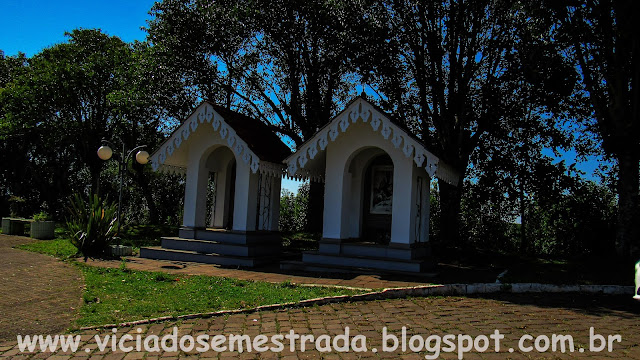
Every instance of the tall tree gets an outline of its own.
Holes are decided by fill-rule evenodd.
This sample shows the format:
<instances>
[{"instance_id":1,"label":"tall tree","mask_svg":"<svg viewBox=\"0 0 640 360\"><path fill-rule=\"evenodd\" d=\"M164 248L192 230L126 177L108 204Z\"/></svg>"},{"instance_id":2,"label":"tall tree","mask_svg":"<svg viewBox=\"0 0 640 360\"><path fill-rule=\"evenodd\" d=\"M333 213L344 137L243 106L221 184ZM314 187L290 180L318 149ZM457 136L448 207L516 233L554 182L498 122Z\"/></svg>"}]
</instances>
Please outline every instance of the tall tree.
<instances>
[{"instance_id":1,"label":"tall tree","mask_svg":"<svg viewBox=\"0 0 640 360\"><path fill-rule=\"evenodd\" d=\"M631 0L578 0L580 1L548 2L548 8L556 15L557 25L552 38L567 50L565 54L573 60L581 76L582 90L578 96L587 100L590 106L593 122L587 123L587 128L601 140L604 152L618 162L618 208L616 234L616 246L619 256L640 256L639 194L640 126L639 112L640 100L640 91L638 83L640 79L640 39L638 35L638 26L636 22L639 14L638 4Z\"/></svg>"},{"instance_id":2,"label":"tall tree","mask_svg":"<svg viewBox=\"0 0 640 360\"><path fill-rule=\"evenodd\" d=\"M426 1L388 0L381 9L387 13L377 16L388 20L388 38L372 44L379 55L362 68L371 69L371 82L380 94L382 106L402 116L410 127L416 130L430 149L460 174L459 188L440 181L441 233L451 242L458 243L460 205L463 182L473 154L483 137L509 138L516 122L527 118L528 126L544 118L546 111L559 105L556 95L572 91L573 69L547 44L534 39L536 28L529 24L527 9L511 2L486 0L474 1Z\"/></svg>"},{"instance_id":3,"label":"tall tree","mask_svg":"<svg viewBox=\"0 0 640 360\"><path fill-rule=\"evenodd\" d=\"M354 69L351 61L358 47L357 34L367 34L368 21L361 17L367 5L363 2L331 1L302 2L291 0L264 1L258 0L249 2L233 0L211 2L206 0L165 0L156 4L152 11L155 17L149 25L149 41L163 49L169 64L173 64L200 96L210 99L263 120L277 132L290 139L293 145L299 145L330 120L339 106L345 103L355 90L351 79ZM314 183L311 187L311 228L321 228L322 185Z\"/></svg>"},{"instance_id":4,"label":"tall tree","mask_svg":"<svg viewBox=\"0 0 640 360\"><path fill-rule=\"evenodd\" d=\"M97 188L101 164L95 153L102 139L110 136L110 126L117 120L116 107L111 98L115 92L119 91L130 79L124 77L123 73L131 62L132 51L129 46L118 38L109 36L96 30L75 30L69 34L69 42L56 45L46 49L29 60L29 71L12 85L15 91L3 93L3 102L6 106L7 118L16 126L22 126L25 130L49 134L50 151L59 151L65 148L71 149L80 162L88 169L94 190Z\"/></svg>"},{"instance_id":5,"label":"tall tree","mask_svg":"<svg viewBox=\"0 0 640 360\"><path fill-rule=\"evenodd\" d=\"M231 0L213 2L202 0L165 0L156 4L152 10L154 17L149 26L149 41L163 49L167 63L177 67L188 80L188 85L193 86L201 97L221 101L219 94L223 94L223 104L262 119L280 133L292 139L295 144L301 143L329 120L339 104L345 101L353 91L349 77L354 67L350 66L353 42L350 33L353 21L348 17L358 11L345 3L325 1L317 2L301 2L289 0L248 2Z\"/></svg>"},{"instance_id":6,"label":"tall tree","mask_svg":"<svg viewBox=\"0 0 640 360\"><path fill-rule=\"evenodd\" d=\"M12 171L11 193L29 193L35 203L46 201L51 206L64 200L64 195L74 191L97 191L103 162L95 154L103 138L113 141L118 153L120 143L125 143L129 149L143 142L152 147L163 139L158 132L163 118L181 110L181 83L172 73L158 74L152 49L144 44L128 44L116 37L109 36L98 30L75 30L68 34L69 41L46 49L27 61L27 65L21 73L6 84L0 93L2 108L2 137L9 145L19 149L16 156L7 165ZM138 183L146 196L148 205L153 215L155 206L148 185L151 178L139 167L135 167Z\"/></svg>"}]
</instances>

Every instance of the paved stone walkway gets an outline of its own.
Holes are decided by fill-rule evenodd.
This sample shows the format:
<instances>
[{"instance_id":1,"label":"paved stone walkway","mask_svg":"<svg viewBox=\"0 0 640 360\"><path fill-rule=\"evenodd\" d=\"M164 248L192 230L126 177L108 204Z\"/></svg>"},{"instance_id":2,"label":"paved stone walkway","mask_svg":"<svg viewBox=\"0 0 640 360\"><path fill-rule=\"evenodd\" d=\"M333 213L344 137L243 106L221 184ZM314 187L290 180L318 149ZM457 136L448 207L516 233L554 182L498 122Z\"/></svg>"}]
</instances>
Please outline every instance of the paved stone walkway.
<instances>
[{"instance_id":1,"label":"paved stone walkway","mask_svg":"<svg viewBox=\"0 0 640 360\"><path fill-rule=\"evenodd\" d=\"M0 235L0 344L7 341L15 341L15 334L36 333L56 333L65 331L70 326L76 311L81 303L81 295L83 284L81 273L76 269L52 257L16 249L12 249L13 246L39 240L23 237Z\"/></svg>"},{"instance_id":2,"label":"paved stone walkway","mask_svg":"<svg viewBox=\"0 0 640 360\"><path fill-rule=\"evenodd\" d=\"M349 326L351 339L360 334L367 337L367 352L359 353L318 352L313 344L307 343L308 351L300 352L300 340L296 341L296 352L290 352L288 339L283 340L285 352L228 352L217 353L211 350L205 353L192 352L126 353L119 351L99 351L92 337L114 334L112 330L81 332L81 351L74 354L55 353L21 354L16 347L0 347L0 358L73 359L119 360L124 359L207 359L211 358L270 359L353 359L362 358L423 359L432 352L421 351L417 353L406 351L383 352L382 335L383 327L387 327L388 332L401 339L402 326L407 328L407 340L416 334L424 338L430 335L464 334L476 337L480 335L490 336L496 330L506 337L500 341L501 352L495 353L493 339L486 353L473 351L464 355L464 359L610 359L640 359L640 304L626 296L590 296L559 294L503 294L490 297L434 297L323 305L318 307L233 315L225 317L153 324L139 327L142 335L157 335L161 337L171 333L175 325L178 329L178 335L248 335L253 339L260 334L270 337L275 334L285 334L292 330L301 335L341 335ZM569 335L573 337L574 353L550 352L524 352L518 349L518 341L524 334L531 334L533 338L556 335ZM613 351L591 352L589 342L590 327L595 327L594 334L621 336L622 342L613 342ZM128 333L136 336L138 327L116 329L118 337ZM441 353L441 359L457 359L458 353ZM534 346L534 340L527 340L522 344L526 347ZM123 344L135 346L135 340ZM268 342L267 347L276 345ZM512 354L510 348L516 349Z\"/></svg>"}]
</instances>

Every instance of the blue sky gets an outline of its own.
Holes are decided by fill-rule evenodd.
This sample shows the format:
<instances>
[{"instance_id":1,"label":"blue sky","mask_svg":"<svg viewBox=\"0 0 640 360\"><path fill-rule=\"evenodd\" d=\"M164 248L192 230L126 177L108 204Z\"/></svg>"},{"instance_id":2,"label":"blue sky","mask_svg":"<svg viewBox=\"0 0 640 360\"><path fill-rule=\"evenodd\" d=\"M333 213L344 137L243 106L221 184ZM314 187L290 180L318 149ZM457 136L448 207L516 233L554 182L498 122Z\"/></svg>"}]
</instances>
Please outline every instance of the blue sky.
<instances>
[{"instance_id":1,"label":"blue sky","mask_svg":"<svg viewBox=\"0 0 640 360\"><path fill-rule=\"evenodd\" d=\"M142 29L150 18L148 13L154 2L153 0L114 0L102 2L87 0L36 1L30 0L0 0L0 48L8 57L22 51L28 56L32 56L48 46L65 41L64 32L79 28L99 28L110 35L117 36L128 42L135 40L143 40L146 34ZM578 168L587 173L587 178L593 178L593 172L598 166L599 160L592 156L587 162L578 163ZM283 180L283 187L295 191L300 183L289 180ZM569 164L575 162L575 154L570 151L557 160L563 159ZM550 150L546 155L552 155Z\"/></svg>"},{"instance_id":2,"label":"blue sky","mask_svg":"<svg viewBox=\"0 0 640 360\"><path fill-rule=\"evenodd\" d=\"M147 34L140 28L146 26L146 21L152 18L147 14L154 3L154 0L137 0L85 1L70 0L54 1L12 0L0 0L0 50L4 51L7 56L15 55L19 52L23 52L29 57L54 44L66 41L64 33L77 28L99 28L110 35L117 36L126 41L143 40ZM283 179L283 188L296 192L300 182Z\"/></svg>"},{"instance_id":3,"label":"blue sky","mask_svg":"<svg viewBox=\"0 0 640 360\"><path fill-rule=\"evenodd\" d=\"M0 0L0 49L4 50L6 55L14 55L21 51L31 56L48 46L65 41L64 32L79 28L99 28L111 35L115 35L126 41L141 40L145 38L145 32L141 29L149 18L148 12L153 4L154 0L121 0L101 1L53 0L49 1L17 0Z\"/></svg>"}]
</instances>

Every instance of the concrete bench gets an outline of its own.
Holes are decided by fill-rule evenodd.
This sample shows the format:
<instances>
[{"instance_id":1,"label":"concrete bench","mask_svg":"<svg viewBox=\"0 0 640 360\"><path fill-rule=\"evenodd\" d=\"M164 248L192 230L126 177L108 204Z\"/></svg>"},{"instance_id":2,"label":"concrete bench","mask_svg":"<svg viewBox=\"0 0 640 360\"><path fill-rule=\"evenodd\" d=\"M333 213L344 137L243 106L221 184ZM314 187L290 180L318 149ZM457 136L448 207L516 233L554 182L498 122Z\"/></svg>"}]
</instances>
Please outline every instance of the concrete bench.
<instances>
[{"instance_id":1,"label":"concrete bench","mask_svg":"<svg viewBox=\"0 0 640 360\"><path fill-rule=\"evenodd\" d=\"M16 218L2 218L2 230L3 234L10 235L18 235L22 236L25 235L25 224L29 224L34 221L32 219Z\"/></svg>"}]
</instances>

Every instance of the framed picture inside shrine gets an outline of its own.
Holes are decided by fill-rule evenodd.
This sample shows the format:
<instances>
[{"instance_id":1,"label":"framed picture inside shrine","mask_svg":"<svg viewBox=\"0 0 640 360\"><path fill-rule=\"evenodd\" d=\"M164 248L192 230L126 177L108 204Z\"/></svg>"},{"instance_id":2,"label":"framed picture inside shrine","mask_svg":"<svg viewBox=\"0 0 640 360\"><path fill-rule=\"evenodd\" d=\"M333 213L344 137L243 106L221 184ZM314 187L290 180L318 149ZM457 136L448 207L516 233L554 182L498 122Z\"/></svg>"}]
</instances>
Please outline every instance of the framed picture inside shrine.
<instances>
[{"instance_id":1,"label":"framed picture inside shrine","mask_svg":"<svg viewBox=\"0 0 640 360\"><path fill-rule=\"evenodd\" d=\"M393 183L393 166L373 166L371 173L372 178L371 185L371 193L370 214L392 214Z\"/></svg>"}]
</instances>

